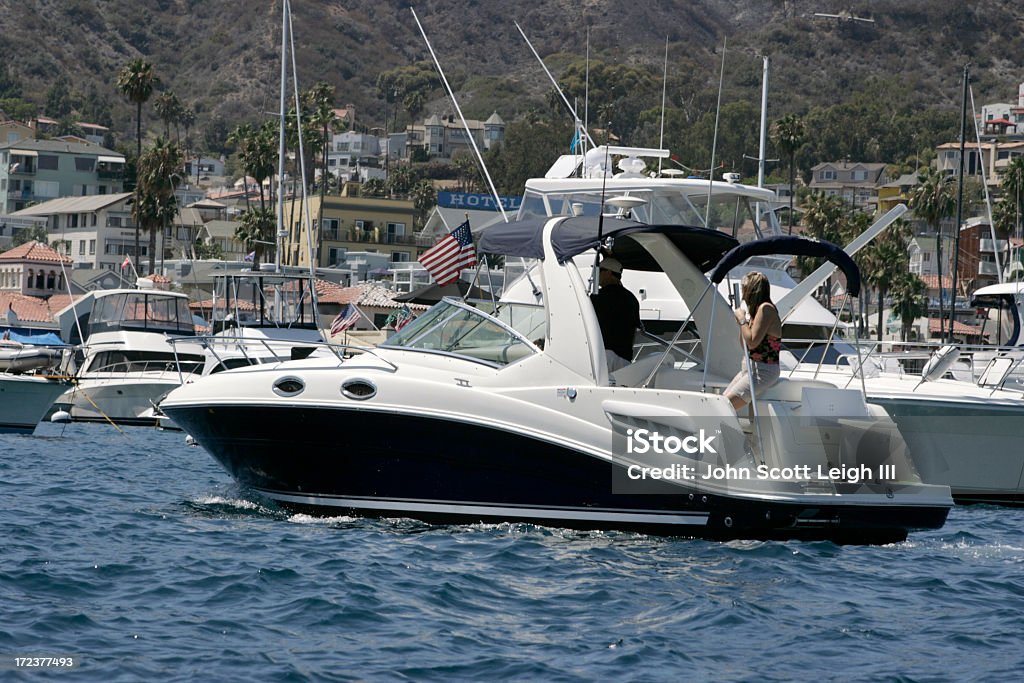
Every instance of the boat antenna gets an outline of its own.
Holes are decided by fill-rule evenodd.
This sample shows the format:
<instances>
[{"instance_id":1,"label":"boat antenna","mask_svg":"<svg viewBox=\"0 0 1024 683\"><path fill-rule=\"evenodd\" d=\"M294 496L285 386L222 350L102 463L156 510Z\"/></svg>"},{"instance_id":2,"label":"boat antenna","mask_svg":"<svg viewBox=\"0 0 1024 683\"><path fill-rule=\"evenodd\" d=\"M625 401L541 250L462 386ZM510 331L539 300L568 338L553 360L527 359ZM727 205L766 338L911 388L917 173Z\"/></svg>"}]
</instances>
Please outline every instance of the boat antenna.
<instances>
[{"instance_id":1,"label":"boat antenna","mask_svg":"<svg viewBox=\"0 0 1024 683\"><path fill-rule=\"evenodd\" d=\"M434 62L435 66L445 88L463 124L467 136L471 144L504 220L507 224L509 219L505 211L492 179L464 116L434 51L413 7L409 7L411 12Z\"/></svg>"},{"instance_id":2,"label":"boat antenna","mask_svg":"<svg viewBox=\"0 0 1024 683\"><path fill-rule=\"evenodd\" d=\"M720 113L722 89L724 80L724 71L726 52L727 38L723 37L723 44L719 86L718 91L713 139L709 177L707 205L705 215L705 227L710 228L710 212L713 188L717 139Z\"/></svg>"},{"instance_id":3,"label":"boat antenna","mask_svg":"<svg viewBox=\"0 0 1024 683\"><path fill-rule=\"evenodd\" d=\"M546 74L567 108L572 115L574 121L578 124L579 118L576 111L569 102L564 93L551 73L546 66L521 27L517 22L513 22L523 37L533 54L540 63ZM584 134L592 147L597 147L588 131L584 130ZM588 58L589 56L589 38L588 40Z\"/></svg>"},{"instance_id":4,"label":"boat antenna","mask_svg":"<svg viewBox=\"0 0 1024 683\"><path fill-rule=\"evenodd\" d=\"M659 140L659 149L664 149L664 131L666 102L667 80L667 71L668 55L669 39L666 35L665 46L665 51L663 67L663 88L661 104L661 116ZM662 157L658 158L658 174L660 177L662 170Z\"/></svg>"}]
</instances>

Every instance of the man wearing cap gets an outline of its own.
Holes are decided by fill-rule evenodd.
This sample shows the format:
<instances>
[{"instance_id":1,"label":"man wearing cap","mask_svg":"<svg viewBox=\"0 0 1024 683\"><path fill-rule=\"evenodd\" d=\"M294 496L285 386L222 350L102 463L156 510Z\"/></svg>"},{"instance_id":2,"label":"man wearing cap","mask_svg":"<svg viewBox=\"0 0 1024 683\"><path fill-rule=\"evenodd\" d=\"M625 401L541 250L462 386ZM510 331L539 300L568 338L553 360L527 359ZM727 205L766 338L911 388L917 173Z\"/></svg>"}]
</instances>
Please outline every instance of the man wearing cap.
<instances>
[{"instance_id":1,"label":"man wearing cap","mask_svg":"<svg viewBox=\"0 0 1024 683\"><path fill-rule=\"evenodd\" d=\"M599 323L606 351L606 355L610 371L616 370L631 362L633 353L633 344L635 332L640 324L639 303L636 297L621 284L622 263L612 257L605 257L601 262L599 268L599 292L591 298Z\"/></svg>"}]
</instances>

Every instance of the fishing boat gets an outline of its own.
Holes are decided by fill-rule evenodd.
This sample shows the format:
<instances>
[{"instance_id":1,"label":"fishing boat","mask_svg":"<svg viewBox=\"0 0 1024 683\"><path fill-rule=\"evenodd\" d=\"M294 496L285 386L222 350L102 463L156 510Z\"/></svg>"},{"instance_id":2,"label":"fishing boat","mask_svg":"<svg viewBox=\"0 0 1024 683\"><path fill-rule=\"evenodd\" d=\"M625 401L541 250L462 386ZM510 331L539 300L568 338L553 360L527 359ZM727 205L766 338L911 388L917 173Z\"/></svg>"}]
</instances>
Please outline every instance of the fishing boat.
<instances>
[{"instance_id":1,"label":"fishing boat","mask_svg":"<svg viewBox=\"0 0 1024 683\"><path fill-rule=\"evenodd\" d=\"M493 226L480 242L482 252L539 260L536 303L502 305L493 314L447 298L380 346L348 358L344 354L245 367L199 379L173 390L160 405L245 487L286 507L315 513L414 517L437 522L520 521L569 527L638 529L653 533L714 538L821 538L844 542L887 542L905 538L910 530L941 527L952 504L948 487L923 484L912 467L898 431L883 409L866 402L859 389L843 390L822 382L786 380L755 401L761 417L738 416L721 391L741 365L743 355L731 310L704 275L737 241L714 229L556 216ZM609 374L600 330L585 277L572 257L609 245L627 270L665 271L693 312L692 322L708 344L704 353L666 349ZM663 444L682 444L671 452L632 447L639 430L664 436ZM860 472L863 477L839 477L838 470Z\"/></svg>"},{"instance_id":2,"label":"fishing boat","mask_svg":"<svg viewBox=\"0 0 1024 683\"><path fill-rule=\"evenodd\" d=\"M74 421L98 421L132 425L154 425L153 407L170 390L201 369L205 359L200 345L172 347L171 340L178 338L195 338L195 323L188 307L188 297L180 293L153 289L143 284L143 288L94 291L61 313L62 328L67 327L66 337L81 341L73 386L56 401L56 408L68 412Z\"/></svg>"}]
</instances>

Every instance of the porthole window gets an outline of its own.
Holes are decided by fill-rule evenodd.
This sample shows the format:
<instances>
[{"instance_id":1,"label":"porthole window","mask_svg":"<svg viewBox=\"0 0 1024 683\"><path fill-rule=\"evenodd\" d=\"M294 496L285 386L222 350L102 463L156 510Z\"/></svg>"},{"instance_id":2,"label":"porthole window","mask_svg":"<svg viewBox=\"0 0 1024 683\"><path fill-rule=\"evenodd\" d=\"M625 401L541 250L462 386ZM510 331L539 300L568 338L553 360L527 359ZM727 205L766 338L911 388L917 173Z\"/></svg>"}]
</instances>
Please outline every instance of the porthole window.
<instances>
[{"instance_id":1,"label":"porthole window","mask_svg":"<svg viewBox=\"0 0 1024 683\"><path fill-rule=\"evenodd\" d=\"M304 390L305 386L304 382L300 379L295 377L284 377L274 381L273 390L278 395L290 397L298 395Z\"/></svg>"},{"instance_id":2,"label":"porthole window","mask_svg":"<svg viewBox=\"0 0 1024 683\"><path fill-rule=\"evenodd\" d=\"M354 400L366 400L375 396L377 389L375 385L367 380L361 379L350 379L343 383L341 389L342 394L347 397Z\"/></svg>"}]
</instances>

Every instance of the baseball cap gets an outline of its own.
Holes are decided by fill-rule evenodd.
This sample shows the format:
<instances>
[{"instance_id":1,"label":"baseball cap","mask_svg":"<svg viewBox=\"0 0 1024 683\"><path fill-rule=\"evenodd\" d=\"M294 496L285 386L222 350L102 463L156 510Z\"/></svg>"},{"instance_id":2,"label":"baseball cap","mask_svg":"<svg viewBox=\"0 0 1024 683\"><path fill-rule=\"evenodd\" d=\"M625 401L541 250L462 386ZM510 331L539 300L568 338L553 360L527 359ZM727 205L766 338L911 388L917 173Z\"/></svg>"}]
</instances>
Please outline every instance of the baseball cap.
<instances>
[{"instance_id":1,"label":"baseball cap","mask_svg":"<svg viewBox=\"0 0 1024 683\"><path fill-rule=\"evenodd\" d=\"M618 260L613 257L606 257L600 262L599 269L606 270L621 275L623 268L622 264Z\"/></svg>"}]
</instances>

